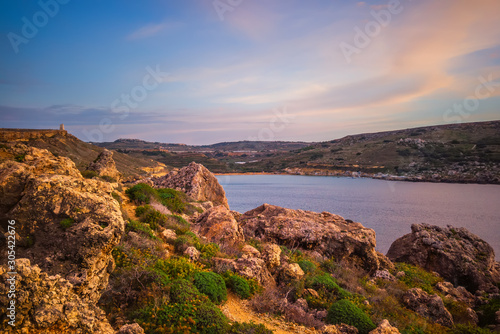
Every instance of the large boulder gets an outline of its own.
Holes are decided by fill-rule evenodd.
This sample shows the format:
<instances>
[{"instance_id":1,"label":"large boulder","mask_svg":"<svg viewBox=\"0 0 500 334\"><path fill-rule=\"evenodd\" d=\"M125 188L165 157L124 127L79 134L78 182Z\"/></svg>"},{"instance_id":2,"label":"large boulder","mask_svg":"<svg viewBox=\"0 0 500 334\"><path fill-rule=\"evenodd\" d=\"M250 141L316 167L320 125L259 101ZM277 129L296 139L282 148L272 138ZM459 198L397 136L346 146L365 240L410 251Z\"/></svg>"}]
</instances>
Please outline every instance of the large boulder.
<instances>
[{"instance_id":1,"label":"large boulder","mask_svg":"<svg viewBox=\"0 0 500 334\"><path fill-rule=\"evenodd\" d=\"M20 258L16 259L16 270L15 281L16 295L15 299L9 299L10 285L7 280L11 277L7 266L0 266L0 311L4 314L9 314L6 309L11 300L15 300L15 328L6 323L12 320L9 318L3 319L2 328L11 328L13 333L88 333L111 334L115 332L109 323L104 312L93 303L83 300L80 295L74 292L73 285L67 280L58 275L49 275L41 270L37 265L32 265L29 259Z\"/></svg>"},{"instance_id":2,"label":"large boulder","mask_svg":"<svg viewBox=\"0 0 500 334\"><path fill-rule=\"evenodd\" d=\"M83 318L98 317L96 304L108 283L109 273L115 268L111 251L119 242L124 231L124 223L119 204L112 196L113 189L112 184L98 180L88 180L83 178L71 160L64 158L56 158L46 150L16 146L14 149L24 151L22 162L6 162L0 165L0 203L9 203L0 207L0 216L15 222L16 258L25 260L23 268L27 282L33 279L34 283L20 284L17 294L35 302L24 304L19 319L18 328L34 333L48 331L56 325L62 328L84 328L83 333L106 332L106 330L94 326L92 321L86 325L74 325L67 313L75 314L80 312ZM34 295L40 291L47 296L60 296L62 299L53 303L50 298L39 298ZM2 237L8 230L4 223L0 228ZM7 308L7 300L1 299L0 308ZM6 265L7 257L0 257L0 265ZM35 278L29 278L33 270L37 273ZM5 239L0 239L0 243L5 243Z\"/></svg>"},{"instance_id":3,"label":"large boulder","mask_svg":"<svg viewBox=\"0 0 500 334\"><path fill-rule=\"evenodd\" d=\"M95 161L88 166L87 170L95 172L98 176L111 178L117 181L120 180L121 176L116 167L115 162L112 157L114 153L104 148L104 151L99 154Z\"/></svg>"},{"instance_id":4,"label":"large boulder","mask_svg":"<svg viewBox=\"0 0 500 334\"><path fill-rule=\"evenodd\" d=\"M448 327L453 327L453 318L450 312L445 308L443 300L437 295L431 295L419 288L412 288L405 292L403 296L403 304L410 309L438 324Z\"/></svg>"},{"instance_id":5,"label":"large boulder","mask_svg":"<svg viewBox=\"0 0 500 334\"><path fill-rule=\"evenodd\" d=\"M217 205L222 205L229 208L225 192L214 175L206 168L202 165L191 161L189 165L178 170L173 171L161 177L156 177L152 179L152 182L155 187L162 188L173 188L184 192L195 200L198 201L210 201Z\"/></svg>"},{"instance_id":6,"label":"large boulder","mask_svg":"<svg viewBox=\"0 0 500 334\"><path fill-rule=\"evenodd\" d=\"M483 290L491 292L498 292L496 285L500 280L500 274L496 267L495 255L491 246L477 236L471 233L466 228L441 227L424 224L413 224L411 228L412 232L394 241L386 255L394 262L404 262L420 266L429 271L437 272L444 278L456 286L463 286L472 292Z\"/></svg>"},{"instance_id":7,"label":"large boulder","mask_svg":"<svg viewBox=\"0 0 500 334\"><path fill-rule=\"evenodd\" d=\"M222 205L210 208L206 211L197 219L194 227L198 234L206 238L208 241L217 243L224 246L229 245L233 246L238 244L244 242L243 232L232 212Z\"/></svg>"},{"instance_id":8,"label":"large boulder","mask_svg":"<svg viewBox=\"0 0 500 334\"><path fill-rule=\"evenodd\" d=\"M376 244L375 233L372 229L366 228L359 223L347 221L343 217L326 212L318 213L308 211L287 209L269 204L265 204L243 214L239 220L246 238L254 238L262 241L285 245L291 248L300 248L304 250L314 250L327 257L333 257L339 260L348 260L360 265L369 272L375 272L379 266L379 261L375 248Z\"/></svg>"}]
</instances>

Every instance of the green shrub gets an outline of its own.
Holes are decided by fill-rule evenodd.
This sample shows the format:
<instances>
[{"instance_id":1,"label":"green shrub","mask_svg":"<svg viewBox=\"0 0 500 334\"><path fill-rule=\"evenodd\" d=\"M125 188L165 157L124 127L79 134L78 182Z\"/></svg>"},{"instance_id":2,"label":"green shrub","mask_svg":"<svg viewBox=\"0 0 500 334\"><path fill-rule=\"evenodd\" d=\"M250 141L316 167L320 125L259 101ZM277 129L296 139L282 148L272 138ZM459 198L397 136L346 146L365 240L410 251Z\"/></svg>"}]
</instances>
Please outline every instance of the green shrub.
<instances>
[{"instance_id":1,"label":"green shrub","mask_svg":"<svg viewBox=\"0 0 500 334\"><path fill-rule=\"evenodd\" d=\"M298 262L298 263L301 269L306 273L313 273L315 270L316 272L317 267L314 263L308 260L302 260Z\"/></svg>"},{"instance_id":2,"label":"green shrub","mask_svg":"<svg viewBox=\"0 0 500 334\"><path fill-rule=\"evenodd\" d=\"M121 204L122 203L122 199L118 193L114 192L111 193L113 194L111 194L113 198Z\"/></svg>"},{"instance_id":3,"label":"green shrub","mask_svg":"<svg viewBox=\"0 0 500 334\"><path fill-rule=\"evenodd\" d=\"M131 220L127 223L126 227L126 231L132 231L137 232L148 237L150 239L159 241L160 240L155 234L153 230L147 225L137 221Z\"/></svg>"},{"instance_id":4,"label":"green shrub","mask_svg":"<svg viewBox=\"0 0 500 334\"><path fill-rule=\"evenodd\" d=\"M246 279L237 275L233 274L226 279L226 283L229 288L241 298L243 299L247 299L251 296L250 287Z\"/></svg>"},{"instance_id":5,"label":"green shrub","mask_svg":"<svg viewBox=\"0 0 500 334\"><path fill-rule=\"evenodd\" d=\"M312 288L316 290L323 290L331 292L337 292L341 289L338 285L334 280L331 275L327 274L328 273L323 273L323 274L310 277L306 280L306 286L310 288Z\"/></svg>"},{"instance_id":6,"label":"green shrub","mask_svg":"<svg viewBox=\"0 0 500 334\"><path fill-rule=\"evenodd\" d=\"M198 272L194 274L194 284L198 289L202 293L208 296L213 303L219 304L226 300L227 300L227 292L225 283L223 277L213 272Z\"/></svg>"},{"instance_id":7,"label":"green shrub","mask_svg":"<svg viewBox=\"0 0 500 334\"><path fill-rule=\"evenodd\" d=\"M127 267L131 265L132 263L129 258L127 254L124 251L123 247L120 246L116 246L112 251L112 255L115 261L116 266L120 268Z\"/></svg>"},{"instance_id":8,"label":"green shrub","mask_svg":"<svg viewBox=\"0 0 500 334\"><path fill-rule=\"evenodd\" d=\"M489 302L488 304L482 305L476 310L479 318L479 325L482 326L492 325L495 324L495 314L500 308L500 298L497 297Z\"/></svg>"},{"instance_id":9,"label":"green shrub","mask_svg":"<svg viewBox=\"0 0 500 334\"><path fill-rule=\"evenodd\" d=\"M350 301L343 299L333 304L328 311L326 321L331 324L339 324L344 323L353 326L357 328L360 334L367 334L376 327L369 317L360 309Z\"/></svg>"},{"instance_id":10,"label":"green shrub","mask_svg":"<svg viewBox=\"0 0 500 334\"><path fill-rule=\"evenodd\" d=\"M60 226L64 229L70 228L74 223L74 219L70 218L66 218L60 221Z\"/></svg>"},{"instance_id":11,"label":"green shrub","mask_svg":"<svg viewBox=\"0 0 500 334\"><path fill-rule=\"evenodd\" d=\"M150 186L144 183L139 183L128 189L127 189L125 193L129 196L130 199L138 204L149 204L151 199L156 197L156 191Z\"/></svg>"},{"instance_id":12,"label":"green shrub","mask_svg":"<svg viewBox=\"0 0 500 334\"><path fill-rule=\"evenodd\" d=\"M185 203L186 199L186 195L184 193L177 191L173 189L163 188L165 189L157 189L157 196L162 204L169 208L172 212L183 213L186 207Z\"/></svg>"},{"instance_id":13,"label":"green shrub","mask_svg":"<svg viewBox=\"0 0 500 334\"><path fill-rule=\"evenodd\" d=\"M154 266L154 270L159 274L164 277L168 279L188 278L193 276L197 272L201 271L203 269L201 267L192 262L188 259L183 257L173 257L165 260L163 259L158 260Z\"/></svg>"},{"instance_id":14,"label":"green shrub","mask_svg":"<svg viewBox=\"0 0 500 334\"><path fill-rule=\"evenodd\" d=\"M17 155L14 157L15 161L20 162L24 162L25 160L25 158L26 154L19 154L21 155Z\"/></svg>"},{"instance_id":15,"label":"green shrub","mask_svg":"<svg viewBox=\"0 0 500 334\"><path fill-rule=\"evenodd\" d=\"M267 329L264 325L260 324L256 324L252 322L248 323L241 323L235 322L231 327L228 332L228 334L271 334L274 332L271 330Z\"/></svg>"},{"instance_id":16,"label":"green shrub","mask_svg":"<svg viewBox=\"0 0 500 334\"><path fill-rule=\"evenodd\" d=\"M207 244L199 244L201 245L198 250L202 253L201 254L202 258L211 259L219 253L220 249L220 248L217 244L213 243L209 243Z\"/></svg>"},{"instance_id":17,"label":"green shrub","mask_svg":"<svg viewBox=\"0 0 500 334\"><path fill-rule=\"evenodd\" d=\"M148 306L142 309L137 312L137 321L145 330L147 334L180 333L220 334L226 333L229 327L228 320L216 306L208 300L203 298L200 299L196 298L184 303L173 303L163 304L159 307Z\"/></svg>"},{"instance_id":18,"label":"green shrub","mask_svg":"<svg viewBox=\"0 0 500 334\"><path fill-rule=\"evenodd\" d=\"M173 281L170 287L170 301L173 303L186 303L191 301L197 298L199 299L203 297L202 296L198 289L190 282L184 279L178 279Z\"/></svg>"},{"instance_id":19,"label":"green shrub","mask_svg":"<svg viewBox=\"0 0 500 334\"><path fill-rule=\"evenodd\" d=\"M91 179L94 177L96 177L98 175L97 172L89 170L84 170L86 171L82 171L81 173L84 178Z\"/></svg>"},{"instance_id":20,"label":"green shrub","mask_svg":"<svg viewBox=\"0 0 500 334\"><path fill-rule=\"evenodd\" d=\"M459 324L455 326L452 329L449 334L489 334L493 333L490 330L481 328L473 325L463 325Z\"/></svg>"},{"instance_id":21,"label":"green shrub","mask_svg":"<svg viewBox=\"0 0 500 334\"><path fill-rule=\"evenodd\" d=\"M410 288L420 288L430 294L435 294L436 292L434 288L434 285L443 280L443 279L431 273L420 267L405 263L396 263L396 271L402 271L406 274L399 279Z\"/></svg>"}]
</instances>

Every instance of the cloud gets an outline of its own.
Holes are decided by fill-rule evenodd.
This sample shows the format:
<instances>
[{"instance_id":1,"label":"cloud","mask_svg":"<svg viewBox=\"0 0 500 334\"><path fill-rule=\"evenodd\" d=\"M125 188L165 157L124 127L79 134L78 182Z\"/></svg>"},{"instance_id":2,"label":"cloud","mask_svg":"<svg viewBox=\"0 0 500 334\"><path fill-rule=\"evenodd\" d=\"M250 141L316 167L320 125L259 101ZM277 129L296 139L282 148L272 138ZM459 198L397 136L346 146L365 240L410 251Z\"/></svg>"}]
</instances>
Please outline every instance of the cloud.
<instances>
[{"instance_id":1,"label":"cloud","mask_svg":"<svg viewBox=\"0 0 500 334\"><path fill-rule=\"evenodd\" d=\"M127 40L134 40L148 38L153 36L165 30L171 30L180 26L180 24L176 22L161 22L163 23L149 24L138 29L127 36Z\"/></svg>"}]
</instances>

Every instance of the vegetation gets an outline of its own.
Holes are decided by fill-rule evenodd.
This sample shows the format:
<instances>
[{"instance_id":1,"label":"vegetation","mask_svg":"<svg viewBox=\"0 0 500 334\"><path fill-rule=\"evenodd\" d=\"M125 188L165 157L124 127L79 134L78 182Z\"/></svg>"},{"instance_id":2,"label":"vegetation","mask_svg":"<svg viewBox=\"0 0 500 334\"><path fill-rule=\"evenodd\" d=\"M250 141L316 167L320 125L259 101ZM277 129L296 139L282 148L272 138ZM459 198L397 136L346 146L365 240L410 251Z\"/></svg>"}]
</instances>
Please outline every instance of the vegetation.
<instances>
[{"instance_id":1,"label":"vegetation","mask_svg":"<svg viewBox=\"0 0 500 334\"><path fill-rule=\"evenodd\" d=\"M81 172L81 173L84 178L91 179L98 176L97 172L89 170L85 170Z\"/></svg>"},{"instance_id":2,"label":"vegetation","mask_svg":"<svg viewBox=\"0 0 500 334\"><path fill-rule=\"evenodd\" d=\"M194 284L198 289L202 293L208 296L212 302L216 304L220 304L227 299L227 292L225 282L223 278L219 275L213 272L198 272L194 274Z\"/></svg>"},{"instance_id":3,"label":"vegetation","mask_svg":"<svg viewBox=\"0 0 500 334\"><path fill-rule=\"evenodd\" d=\"M67 229L71 227L74 223L75 222L74 219L70 218L66 218L60 221L60 225L63 229Z\"/></svg>"},{"instance_id":4,"label":"vegetation","mask_svg":"<svg viewBox=\"0 0 500 334\"><path fill-rule=\"evenodd\" d=\"M339 324L344 323L353 326L357 328L360 334L366 334L377 327L374 324L371 320L364 312L351 302L347 300L340 300L332 305L328 311L327 318L327 322L331 324Z\"/></svg>"}]
</instances>

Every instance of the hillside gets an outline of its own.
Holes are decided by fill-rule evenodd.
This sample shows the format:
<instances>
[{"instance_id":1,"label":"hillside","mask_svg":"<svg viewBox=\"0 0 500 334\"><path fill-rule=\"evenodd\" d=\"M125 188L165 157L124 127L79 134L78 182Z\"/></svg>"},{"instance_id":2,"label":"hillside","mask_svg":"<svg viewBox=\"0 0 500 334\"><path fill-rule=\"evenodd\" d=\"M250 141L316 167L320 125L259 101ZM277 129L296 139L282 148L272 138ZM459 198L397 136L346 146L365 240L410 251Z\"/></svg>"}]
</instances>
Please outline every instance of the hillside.
<instances>
[{"instance_id":1,"label":"hillside","mask_svg":"<svg viewBox=\"0 0 500 334\"><path fill-rule=\"evenodd\" d=\"M496 183L500 182L500 121L458 124L425 127L376 133L349 136L328 142L313 144L305 148L293 151L285 155L270 157L261 161L245 165L247 169L253 168L257 170L278 171L286 169L287 172L311 174L324 173L361 172L374 176L378 173L398 175L413 179L459 182L475 182Z\"/></svg>"},{"instance_id":2,"label":"hillside","mask_svg":"<svg viewBox=\"0 0 500 334\"><path fill-rule=\"evenodd\" d=\"M146 142L141 140L121 139L111 143L96 143L96 145L116 150L135 158L154 159L172 167L182 167L193 161L204 164L210 171L219 173L236 172L263 172L314 175L330 175L359 176L416 181L500 183L500 121L442 125L373 133L358 134L320 143L288 142L229 142L203 146L192 146L180 144L167 144Z\"/></svg>"},{"instance_id":3,"label":"hillside","mask_svg":"<svg viewBox=\"0 0 500 334\"><path fill-rule=\"evenodd\" d=\"M14 144L18 142L34 147L39 148L46 149L56 156L61 156L70 158L75 164L77 168L81 171L85 170L97 157L104 149L100 147L84 142L63 130L38 130L16 129L0 129L0 144L4 145L8 143ZM158 168L158 163L151 160L115 152L113 158L116 163L117 170L126 177L132 177L146 174L144 168ZM0 162L9 158L5 153L0 156Z\"/></svg>"}]
</instances>

